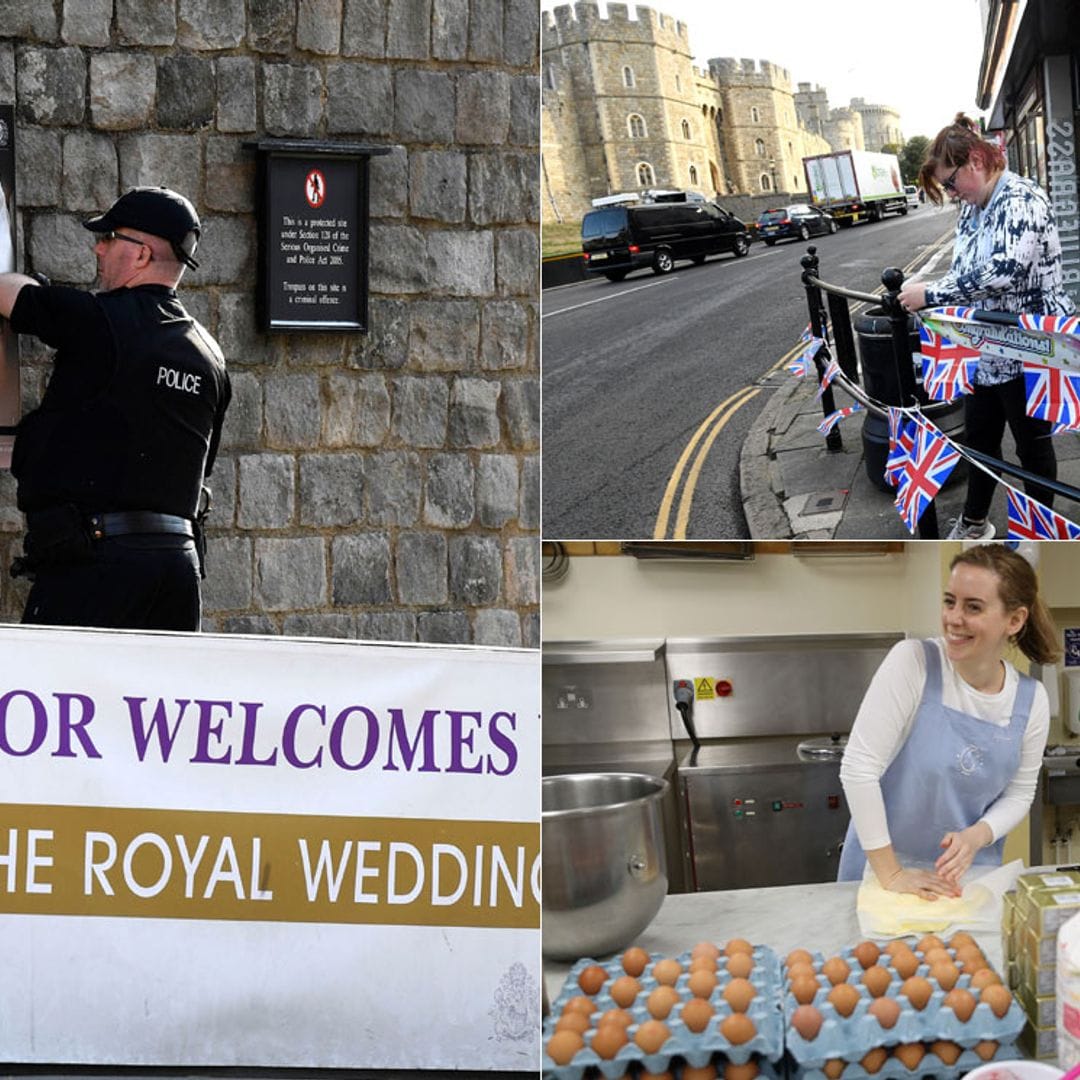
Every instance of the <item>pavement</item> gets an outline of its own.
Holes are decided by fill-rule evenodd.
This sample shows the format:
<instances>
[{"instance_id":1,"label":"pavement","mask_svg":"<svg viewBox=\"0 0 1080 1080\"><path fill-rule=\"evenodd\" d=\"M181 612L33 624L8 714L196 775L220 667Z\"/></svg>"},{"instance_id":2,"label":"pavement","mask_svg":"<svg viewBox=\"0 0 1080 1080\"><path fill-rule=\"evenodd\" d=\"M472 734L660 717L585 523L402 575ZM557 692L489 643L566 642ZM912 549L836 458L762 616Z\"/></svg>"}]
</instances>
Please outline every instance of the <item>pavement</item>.
<instances>
[{"instance_id":1,"label":"pavement","mask_svg":"<svg viewBox=\"0 0 1080 1080\"><path fill-rule=\"evenodd\" d=\"M862 434L866 413L858 413L839 422L843 446L839 453L827 450L825 437L816 430L824 415L821 402L815 399L817 383L813 375L801 379L785 372L772 375L765 383L777 386L747 435L741 454L740 477L743 505L751 539L912 539L894 504L894 496L879 489L868 477ZM961 513L967 483L963 461L934 501L941 538L946 536L952 520ZM1059 480L1080 489L1080 433L1054 435ZM999 539L1007 536L1008 520L1004 487L998 485L989 515ZM1058 497L1053 509L1080 525L1080 503ZM962 411L940 423L949 435L962 436ZM837 409L853 404L853 399L833 382ZM1018 462L1009 432L1005 432L1003 460ZM1012 486L1022 487L1019 481L1005 477Z\"/></svg>"}]
</instances>

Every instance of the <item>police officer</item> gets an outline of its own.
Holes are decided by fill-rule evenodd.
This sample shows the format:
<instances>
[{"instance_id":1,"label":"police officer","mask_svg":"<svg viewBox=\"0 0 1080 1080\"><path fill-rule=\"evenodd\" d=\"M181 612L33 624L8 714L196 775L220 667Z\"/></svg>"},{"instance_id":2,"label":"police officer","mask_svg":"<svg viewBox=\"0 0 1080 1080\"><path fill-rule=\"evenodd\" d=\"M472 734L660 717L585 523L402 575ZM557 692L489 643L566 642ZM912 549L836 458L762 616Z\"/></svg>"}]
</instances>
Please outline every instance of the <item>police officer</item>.
<instances>
[{"instance_id":1,"label":"police officer","mask_svg":"<svg viewBox=\"0 0 1080 1080\"><path fill-rule=\"evenodd\" d=\"M206 330L185 311L175 291L186 266L194 268L201 223L190 201L162 187L138 187L121 196L107 212L83 223L94 234L100 291L93 293L18 274L0 274L0 311L17 332L31 334L56 349L53 372L41 402L18 426L12 461L18 505L28 520L23 558L15 560L12 574L27 573L34 579L23 616L23 623L197 631L200 621L201 532L200 495L215 458L231 389L220 348Z\"/></svg>"}]
</instances>

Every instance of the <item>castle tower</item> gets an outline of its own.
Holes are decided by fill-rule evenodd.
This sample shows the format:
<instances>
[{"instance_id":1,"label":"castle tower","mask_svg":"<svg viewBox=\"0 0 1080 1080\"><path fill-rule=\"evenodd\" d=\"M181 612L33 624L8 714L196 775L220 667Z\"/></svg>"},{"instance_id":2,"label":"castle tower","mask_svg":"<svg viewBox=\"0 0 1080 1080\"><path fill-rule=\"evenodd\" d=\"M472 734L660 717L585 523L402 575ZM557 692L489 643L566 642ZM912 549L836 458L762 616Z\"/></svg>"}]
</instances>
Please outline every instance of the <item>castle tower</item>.
<instances>
[{"instance_id":1,"label":"castle tower","mask_svg":"<svg viewBox=\"0 0 1080 1080\"><path fill-rule=\"evenodd\" d=\"M850 103L851 110L861 115L865 148L872 151L880 151L884 145L902 146L904 142L899 112L887 105L868 104L861 98L853 98Z\"/></svg>"}]
</instances>

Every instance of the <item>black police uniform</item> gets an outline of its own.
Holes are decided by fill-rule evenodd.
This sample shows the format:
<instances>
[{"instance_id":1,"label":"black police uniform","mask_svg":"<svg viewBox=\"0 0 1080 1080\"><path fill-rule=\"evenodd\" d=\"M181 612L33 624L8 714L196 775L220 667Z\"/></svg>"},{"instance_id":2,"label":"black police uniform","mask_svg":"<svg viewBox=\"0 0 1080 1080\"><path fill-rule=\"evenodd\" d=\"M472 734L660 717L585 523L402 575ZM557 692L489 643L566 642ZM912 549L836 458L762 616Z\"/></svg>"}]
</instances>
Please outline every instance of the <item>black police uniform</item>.
<instances>
[{"instance_id":1,"label":"black police uniform","mask_svg":"<svg viewBox=\"0 0 1080 1080\"><path fill-rule=\"evenodd\" d=\"M212 469L231 392L221 351L209 333L185 311L174 289L157 283L94 294L63 286L25 287L19 292L11 314L11 326L57 349L53 372L40 406L26 415L18 426L12 461L19 507L27 516L26 563L34 577L22 622L53 625L198 630L201 613L197 515L202 482Z\"/></svg>"}]
</instances>

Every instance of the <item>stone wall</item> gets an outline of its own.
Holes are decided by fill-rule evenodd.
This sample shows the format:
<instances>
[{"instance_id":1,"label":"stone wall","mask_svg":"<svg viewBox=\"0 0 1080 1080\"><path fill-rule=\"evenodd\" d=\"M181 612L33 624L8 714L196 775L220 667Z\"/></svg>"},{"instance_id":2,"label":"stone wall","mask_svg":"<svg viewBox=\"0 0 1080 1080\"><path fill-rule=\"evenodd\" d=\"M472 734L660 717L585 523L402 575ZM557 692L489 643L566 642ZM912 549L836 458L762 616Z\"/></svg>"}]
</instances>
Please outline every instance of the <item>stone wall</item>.
<instances>
[{"instance_id":1,"label":"stone wall","mask_svg":"<svg viewBox=\"0 0 1080 1080\"><path fill-rule=\"evenodd\" d=\"M90 239L79 223L135 184L165 184L190 196L203 220L200 267L181 282L181 298L221 341L235 389L215 473L204 625L208 630L536 646L538 642L539 527L538 246L538 14L536 0L4 0L0 5L0 100L16 103L19 266L85 288L96 274ZM267 334L256 326L255 160L243 143L266 135L384 143L392 152L371 161L370 330L367 334ZM21 341L24 409L37 403L50 367L46 353L32 338ZM5 568L21 540L11 476L0 476L0 562ZM2 575L0 619L17 619L27 587Z\"/></svg>"}]
</instances>

